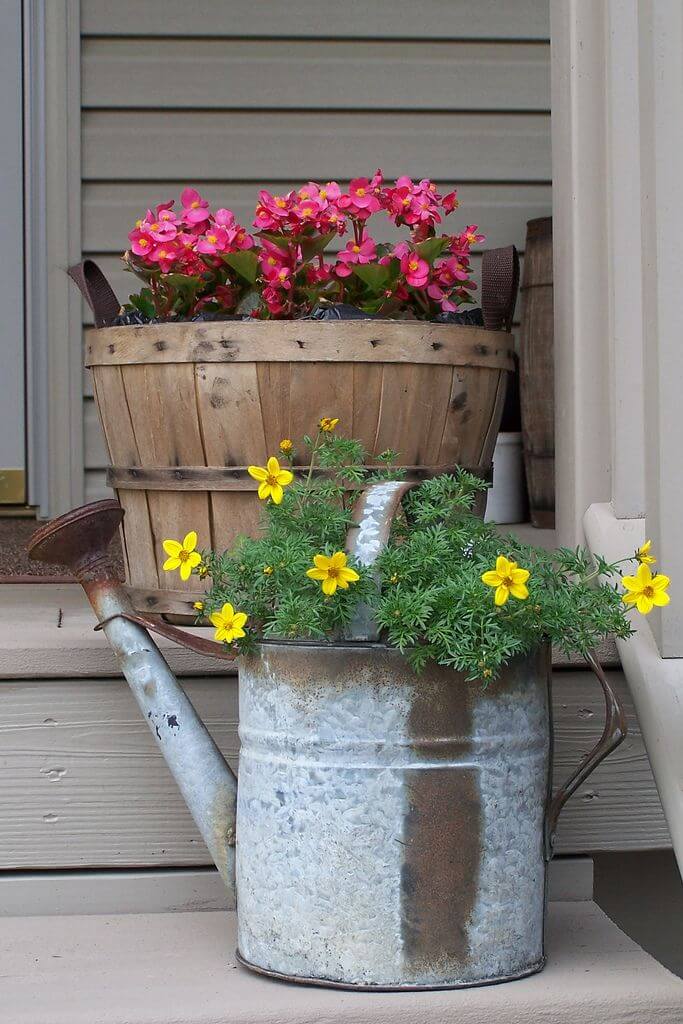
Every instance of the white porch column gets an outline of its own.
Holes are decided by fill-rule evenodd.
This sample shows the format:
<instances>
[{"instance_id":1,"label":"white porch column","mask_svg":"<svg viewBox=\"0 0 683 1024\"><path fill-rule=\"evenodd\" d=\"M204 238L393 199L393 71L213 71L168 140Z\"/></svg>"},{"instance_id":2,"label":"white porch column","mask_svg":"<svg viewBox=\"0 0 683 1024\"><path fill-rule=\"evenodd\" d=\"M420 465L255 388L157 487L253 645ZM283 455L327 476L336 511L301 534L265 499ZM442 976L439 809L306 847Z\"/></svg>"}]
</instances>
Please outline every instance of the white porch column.
<instances>
[{"instance_id":1,"label":"white porch column","mask_svg":"<svg viewBox=\"0 0 683 1024\"><path fill-rule=\"evenodd\" d=\"M572 545L582 540L582 515L593 502L611 502L617 519L646 519L646 533L653 538L661 567L673 578L672 605L649 618L663 657L683 657L683 533L678 526L683 517L683 394L683 311L680 298L683 286L683 4L678 0L551 0L553 83L553 202L555 257L556 433L557 517L559 542Z\"/></svg>"},{"instance_id":2,"label":"white porch column","mask_svg":"<svg viewBox=\"0 0 683 1024\"><path fill-rule=\"evenodd\" d=\"M607 286L606 150L604 102L605 80L604 55L605 18L603 5L592 0L551 0L552 129L556 435L555 440L556 492L556 522L559 543L573 546L582 539L581 521L588 504L610 498L610 429L608 391L607 307L605 301Z\"/></svg>"}]
</instances>

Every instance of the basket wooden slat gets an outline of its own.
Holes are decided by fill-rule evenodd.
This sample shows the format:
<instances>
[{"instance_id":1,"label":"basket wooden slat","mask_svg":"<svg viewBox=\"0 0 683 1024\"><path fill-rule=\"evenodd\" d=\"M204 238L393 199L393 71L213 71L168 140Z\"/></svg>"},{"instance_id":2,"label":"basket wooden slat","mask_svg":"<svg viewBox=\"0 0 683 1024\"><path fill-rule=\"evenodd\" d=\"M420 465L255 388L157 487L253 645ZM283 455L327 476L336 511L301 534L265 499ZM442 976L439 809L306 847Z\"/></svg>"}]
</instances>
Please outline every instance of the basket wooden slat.
<instances>
[{"instance_id":1,"label":"basket wooden slat","mask_svg":"<svg viewBox=\"0 0 683 1024\"><path fill-rule=\"evenodd\" d=\"M361 321L336 323L297 322L180 324L106 328L89 332L86 361L93 371L94 389L119 499L126 511L123 529L128 578L139 608L176 613L203 585L195 576L183 585L177 574L164 573L162 541L196 529L202 547L226 548L238 534L256 531L260 509L251 479L242 472L249 463L264 464L268 455L277 453L280 440L289 436L297 445L322 416L338 416L344 434L360 439L372 455L390 447L400 452L400 463L421 472L460 464L485 470L491 460L502 409L507 369L512 368L510 335L466 327L390 321Z\"/></svg>"}]
</instances>

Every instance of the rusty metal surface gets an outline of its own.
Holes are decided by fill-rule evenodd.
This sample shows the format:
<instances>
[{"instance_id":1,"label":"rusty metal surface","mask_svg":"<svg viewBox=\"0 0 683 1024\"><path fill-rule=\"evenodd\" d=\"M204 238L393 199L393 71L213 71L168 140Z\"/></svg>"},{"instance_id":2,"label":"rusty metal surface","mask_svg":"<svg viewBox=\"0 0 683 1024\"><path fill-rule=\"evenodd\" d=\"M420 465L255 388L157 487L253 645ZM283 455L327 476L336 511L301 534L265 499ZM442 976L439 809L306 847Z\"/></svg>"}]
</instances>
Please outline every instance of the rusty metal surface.
<instances>
[{"instance_id":1,"label":"rusty metal surface","mask_svg":"<svg viewBox=\"0 0 683 1024\"><path fill-rule=\"evenodd\" d=\"M347 991L366 992L399 992L438 991L479 987L507 983L523 979L539 972L544 968L546 961L545 956L535 964L517 974L474 982L425 985L400 984L387 986L379 985L352 984L312 977L296 976L265 969L245 959L238 948L235 952L235 958L241 965L259 975L273 979L307 986L331 988Z\"/></svg>"},{"instance_id":2,"label":"rusty metal surface","mask_svg":"<svg viewBox=\"0 0 683 1024\"><path fill-rule=\"evenodd\" d=\"M546 820L546 854L549 860L552 856L552 851L558 820L562 809L568 800L605 758L621 744L628 734L628 729L625 710L619 698L610 684L593 651L586 654L586 660L601 685L605 702L605 722L602 734L592 750L588 752L577 768L550 800Z\"/></svg>"},{"instance_id":3,"label":"rusty metal surface","mask_svg":"<svg viewBox=\"0 0 683 1024\"><path fill-rule=\"evenodd\" d=\"M116 500L106 499L73 510L37 529L27 545L29 558L36 561L65 566L71 569L79 582L112 579L112 570L107 550L123 519L123 510Z\"/></svg>"},{"instance_id":4,"label":"rusty metal surface","mask_svg":"<svg viewBox=\"0 0 683 1024\"><path fill-rule=\"evenodd\" d=\"M123 511L115 501L102 501L76 510L51 522L37 531L30 544L30 557L69 566L81 583L106 636L116 655L121 669L228 889L234 891L236 778L145 628L134 619L134 612L124 587L110 575L106 548L122 519Z\"/></svg>"},{"instance_id":5,"label":"rusty metal surface","mask_svg":"<svg viewBox=\"0 0 683 1024\"><path fill-rule=\"evenodd\" d=\"M183 647L203 656L211 657L221 660L235 662L236 654L224 644L198 636L172 624L161 621L133 612L121 612L111 618L118 617L137 624L170 640ZM103 630L113 619L107 619L99 622L95 630Z\"/></svg>"},{"instance_id":6,"label":"rusty metal surface","mask_svg":"<svg viewBox=\"0 0 683 1024\"><path fill-rule=\"evenodd\" d=\"M433 667L417 678L398 652L380 645L269 644L240 663L240 769L237 866L239 948L244 961L274 974L360 987L453 987L490 982L536 971L542 962L545 870L543 828L549 777L550 728L545 658L540 655L514 661L498 682L486 689L449 670Z\"/></svg>"}]
</instances>

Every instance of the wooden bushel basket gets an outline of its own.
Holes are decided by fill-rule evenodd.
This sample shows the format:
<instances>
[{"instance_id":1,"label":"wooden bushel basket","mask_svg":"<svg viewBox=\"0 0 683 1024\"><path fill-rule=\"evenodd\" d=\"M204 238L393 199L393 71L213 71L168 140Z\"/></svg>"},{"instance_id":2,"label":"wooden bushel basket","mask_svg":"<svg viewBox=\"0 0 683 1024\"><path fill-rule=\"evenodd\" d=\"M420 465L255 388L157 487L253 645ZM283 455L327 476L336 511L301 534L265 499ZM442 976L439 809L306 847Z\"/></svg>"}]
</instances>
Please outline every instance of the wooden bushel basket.
<instances>
[{"instance_id":1,"label":"wooden bushel basket","mask_svg":"<svg viewBox=\"0 0 683 1024\"><path fill-rule=\"evenodd\" d=\"M461 465L485 475L489 467L502 413L507 371L512 369L510 322L516 291L516 254L512 247L484 254L482 297L486 329L418 321L367 320L322 322L313 320L189 322L136 326L98 327L87 332L86 363L93 373L94 393L111 464L107 479L125 511L122 534L128 584L136 607L149 612L187 614L203 585L196 575L183 585L176 574L163 573L163 540L197 530L200 547L224 550L239 533L254 533L259 521L258 485L245 470L249 464L264 465L269 455L277 454L281 438L291 438L301 450L301 435L314 431L321 416L338 416L342 433L362 441L372 456L390 447L400 453L399 464L410 467L409 475L424 476ZM100 298L86 281L100 272L90 264L73 273L95 308ZM110 318L116 299L106 295Z\"/></svg>"}]
</instances>

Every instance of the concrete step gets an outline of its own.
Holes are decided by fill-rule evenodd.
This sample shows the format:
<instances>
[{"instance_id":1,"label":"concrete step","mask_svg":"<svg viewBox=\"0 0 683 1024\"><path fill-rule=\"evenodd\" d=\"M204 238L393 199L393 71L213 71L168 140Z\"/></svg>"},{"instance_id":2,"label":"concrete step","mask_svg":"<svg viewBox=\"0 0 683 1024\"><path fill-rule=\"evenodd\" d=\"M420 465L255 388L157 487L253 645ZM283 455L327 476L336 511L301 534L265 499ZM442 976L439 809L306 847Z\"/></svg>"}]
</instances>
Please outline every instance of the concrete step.
<instances>
[{"instance_id":1,"label":"concrete step","mask_svg":"<svg viewBox=\"0 0 683 1024\"><path fill-rule=\"evenodd\" d=\"M268 980L243 969L235 961L235 914L228 912L3 918L0 933L0 991L2 1024L321 1024L422 1024L426 1021L466 1024L611 1024L680 1024L683 1014L683 982L664 969L618 929L593 902L550 903L547 936L548 965L542 973L513 983L447 992L367 994L301 986Z\"/></svg>"}]
</instances>

